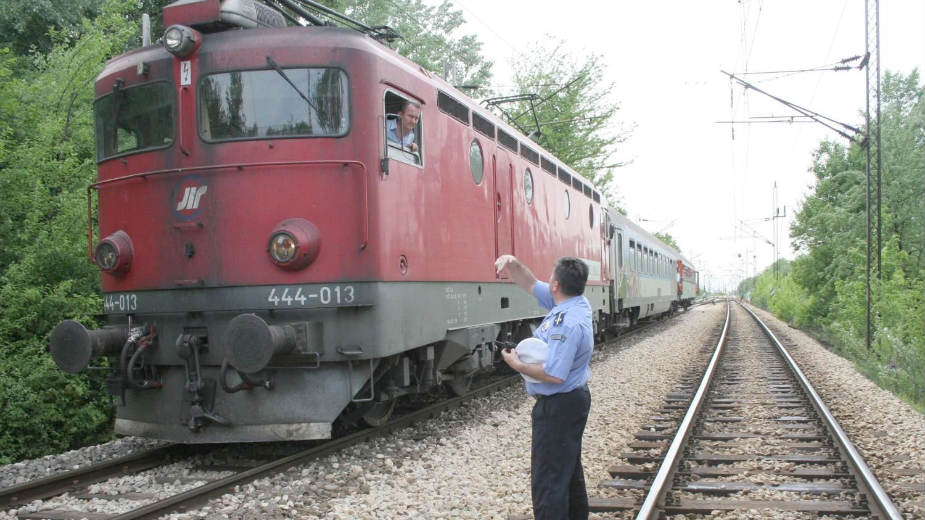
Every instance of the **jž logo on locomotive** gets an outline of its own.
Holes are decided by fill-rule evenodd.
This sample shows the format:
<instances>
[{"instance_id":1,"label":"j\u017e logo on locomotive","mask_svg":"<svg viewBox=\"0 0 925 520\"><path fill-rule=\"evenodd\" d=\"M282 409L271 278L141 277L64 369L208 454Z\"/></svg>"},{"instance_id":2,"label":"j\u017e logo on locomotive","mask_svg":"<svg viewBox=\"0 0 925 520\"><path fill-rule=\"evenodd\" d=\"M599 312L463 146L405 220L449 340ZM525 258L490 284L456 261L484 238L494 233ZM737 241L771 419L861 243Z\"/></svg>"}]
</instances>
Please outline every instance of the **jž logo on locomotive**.
<instances>
[{"instance_id":1,"label":"j\u017e logo on locomotive","mask_svg":"<svg viewBox=\"0 0 925 520\"><path fill-rule=\"evenodd\" d=\"M180 179L171 192L170 205L175 215L182 220L190 220L198 216L203 211L203 196L208 192L208 187L201 177L195 176L188 176Z\"/></svg>"}]
</instances>

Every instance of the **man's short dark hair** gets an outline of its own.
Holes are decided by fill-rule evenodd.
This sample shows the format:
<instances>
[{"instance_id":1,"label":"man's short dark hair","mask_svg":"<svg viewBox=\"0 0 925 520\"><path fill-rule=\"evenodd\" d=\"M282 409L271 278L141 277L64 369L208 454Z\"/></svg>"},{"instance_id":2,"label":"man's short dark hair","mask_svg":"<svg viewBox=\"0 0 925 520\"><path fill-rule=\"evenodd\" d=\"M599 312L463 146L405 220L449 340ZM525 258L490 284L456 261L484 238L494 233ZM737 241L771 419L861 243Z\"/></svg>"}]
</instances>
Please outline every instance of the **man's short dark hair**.
<instances>
[{"instance_id":1,"label":"man's short dark hair","mask_svg":"<svg viewBox=\"0 0 925 520\"><path fill-rule=\"evenodd\" d=\"M559 282L562 293L571 296L575 296L582 295L584 291L588 277L589 272L587 264L583 261L574 257L563 257L558 260L554 269L554 278Z\"/></svg>"},{"instance_id":2,"label":"man's short dark hair","mask_svg":"<svg viewBox=\"0 0 925 520\"><path fill-rule=\"evenodd\" d=\"M421 109L421 105L417 102L406 99L402 99L399 110L398 111L399 113L403 113L408 106L413 106L419 109Z\"/></svg>"}]
</instances>

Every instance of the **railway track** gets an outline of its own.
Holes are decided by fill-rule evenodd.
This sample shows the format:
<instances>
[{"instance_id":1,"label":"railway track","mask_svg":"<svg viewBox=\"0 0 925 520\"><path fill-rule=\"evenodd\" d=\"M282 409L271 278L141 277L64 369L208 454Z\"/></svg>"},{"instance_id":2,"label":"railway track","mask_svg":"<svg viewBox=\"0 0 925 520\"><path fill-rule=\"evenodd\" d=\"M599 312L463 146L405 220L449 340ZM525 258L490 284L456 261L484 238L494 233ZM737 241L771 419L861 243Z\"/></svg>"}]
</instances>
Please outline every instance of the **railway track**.
<instances>
[{"instance_id":1,"label":"railway track","mask_svg":"<svg viewBox=\"0 0 925 520\"><path fill-rule=\"evenodd\" d=\"M612 466L609 471L613 479L599 484L609 496L591 499L592 512L637 511L637 519L655 518L662 514L693 514L712 515L747 510L769 510L893 519L902 518L815 390L768 328L748 309L736 307L735 311L729 308L715 348L705 356L704 364L684 377L660 408L623 457L629 464Z\"/></svg>"},{"instance_id":2,"label":"railway track","mask_svg":"<svg viewBox=\"0 0 925 520\"><path fill-rule=\"evenodd\" d=\"M126 512L115 514L56 508L18 514L19 519L77 520L83 518L90 520L106 520L153 519L172 512L182 512L195 508L212 498L226 493L233 488L311 461L374 438L382 436L435 416L444 411L459 406L467 401L493 392L519 381L520 376L502 379L476 389L466 395L437 403L394 419L379 427L363 430L335 439L318 443L290 454L248 468L236 466L214 466L208 469L221 473L233 473L220 478L179 477L175 480L209 481L166 498L153 500L151 495L138 496L112 495L111 500L136 500L149 502ZM103 499L107 497L88 491L88 485L124 475L145 471L157 466L174 462L178 454L191 449L184 446L172 445L121 459L102 463L79 470L0 490L0 508L70 492L73 497L86 500Z\"/></svg>"},{"instance_id":3,"label":"railway track","mask_svg":"<svg viewBox=\"0 0 925 520\"><path fill-rule=\"evenodd\" d=\"M157 518L169 513L188 511L199 507L210 499L229 492L233 488L311 461L435 416L446 410L462 405L467 401L493 392L521 381L519 374L490 382L464 396L442 401L398 417L379 427L360 431L333 440L303 443L285 443L279 450L285 455L275 456L265 453L243 457L229 457L219 454L225 447L169 445L70 471L0 490L0 510L68 494L71 500L51 501L32 512L21 512L16 515L21 519L77 520L83 518L90 520L119 520ZM157 492L112 494L95 488L94 484L129 476L142 477L144 473L169 465L176 465L170 476L150 477L155 485L169 484L182 490L166 498L160 498ZM90 501L111 502L118 501L131 504L129 510L119 513L86 511L77 505ZM645 332L661 324L663 320L652 320L641 324L604 343L604 347L609 350L622 340Z\"/></svg>"}]
</instances>

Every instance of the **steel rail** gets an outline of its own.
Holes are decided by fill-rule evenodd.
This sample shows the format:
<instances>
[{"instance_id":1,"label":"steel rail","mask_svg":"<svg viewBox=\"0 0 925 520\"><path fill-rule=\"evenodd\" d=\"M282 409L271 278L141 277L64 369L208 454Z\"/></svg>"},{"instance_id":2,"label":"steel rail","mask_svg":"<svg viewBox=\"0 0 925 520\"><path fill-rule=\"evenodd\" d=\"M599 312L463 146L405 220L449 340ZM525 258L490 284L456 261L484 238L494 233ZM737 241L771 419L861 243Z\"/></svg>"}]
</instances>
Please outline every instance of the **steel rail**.
<instances>
[{"instance_id":1,"label":"steel rail","mask_svg":"<svg viewBox=\"0 0 925 520\"><path fill-rule=\"evenodd\" d=\"M837 421L807 378L787 350L778 340L772 332L752 310L740 303L742 307L752 316L775 346L790 368L796 376L799 383L810 398L810 402L817 414L821 417L836 441L835 445L848 464L849 472L855 477L861 492L867 496L872 515L880 519L901 520L903 517L891 500Z\"/></svg>"},{"instance_id":2,"label":"steel rail","mask_svg":"<svg viewBox=\"0 0 925 520\"><path fill-rule=\"evenodd\" d=\"M124 520L155 519L172 512L185 511L209 499L225 493L232 487L248 483L259 478L283 471L288 468L335 452L358 443L385 435L436 415L446 410L454 408L471 399L490 393L519 381L520 377L516 376L500 380L475 390L466 395L450 399L395 419L384 425L375 429L359 431L291 455L203 485L165 499L119 515L113 516L111 520Z\"/></svg>"},{"instance_id":3,"label":"steel rail","mask_svg":"<svg viewBox=\"0 0 925 520\"><path fill-rule=\"evenodd\" d=\"M682 449L686 444L689 438L697 417L702 407L709 389L725 344L730 320L730 305L727 300L724 325L713 355L705 371L702 380L680 425L653 480L649 490L635 518L639 520L648 520L658 516L658 511L670 486L671 480L681 460Z\"/></svg>"},{"instance_id":4,"label":"steel rail","mask_svg":"<svg viewBox=\"0 0 925 520\"><path fill-rule=\"evenodd\" d=\"M164 464L165 459L180 456L188 451L187 446L171 444L131 455L38 479L10 487L0 489L0 507L24 503L57 495L69 488L95 483L123 474L140 472Z\"/></svg>"}]
</instances>

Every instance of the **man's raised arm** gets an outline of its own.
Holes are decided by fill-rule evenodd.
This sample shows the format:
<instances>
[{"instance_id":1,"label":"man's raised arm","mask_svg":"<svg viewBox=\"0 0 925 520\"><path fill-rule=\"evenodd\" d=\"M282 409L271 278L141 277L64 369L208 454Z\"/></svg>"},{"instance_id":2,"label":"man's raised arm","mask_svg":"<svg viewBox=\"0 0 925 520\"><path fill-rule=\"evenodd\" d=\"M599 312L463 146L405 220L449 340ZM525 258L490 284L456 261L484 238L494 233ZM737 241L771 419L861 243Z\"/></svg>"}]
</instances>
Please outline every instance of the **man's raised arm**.
<instances>
[{"instance_id":1,"label":"man's raised arm","mask_svg":"<svg viewBox=\"0 0 925 520\"><path fill-rule=\"evenodd\" d=\"M496 270L499 274L506 270L514 282L520 287L529 293L533 295L533 287L537 280L530 270L512 255L501 255L495 262Z\"/></svg>"}]
</instances>

